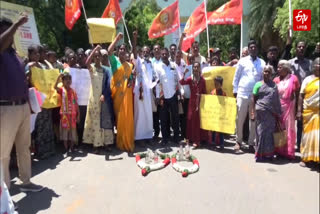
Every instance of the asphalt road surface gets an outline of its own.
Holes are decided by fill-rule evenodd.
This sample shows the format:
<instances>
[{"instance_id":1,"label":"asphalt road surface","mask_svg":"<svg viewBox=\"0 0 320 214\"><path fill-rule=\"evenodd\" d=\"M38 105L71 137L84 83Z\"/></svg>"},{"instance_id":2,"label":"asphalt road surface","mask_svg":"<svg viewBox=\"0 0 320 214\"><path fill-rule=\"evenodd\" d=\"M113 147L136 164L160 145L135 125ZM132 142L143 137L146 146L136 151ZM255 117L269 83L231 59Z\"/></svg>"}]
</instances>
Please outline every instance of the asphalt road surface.
<instances>
[{"instance_id":1,"label":"asphalt road surface","mask_svg":"<svg viewBox=\"0 0 320 214\"><path fill-rule=\"evenodd\" d=\"M46 160L33 162L33 182L47 187L41 192L26 194L18 191L18 179L14 177L11 193L14 200L18 203L19 213L24 214L42 213L47 214L150 214L164 213L173 214L210 214L214 213L223 214L237 214L241 213L248 214L305 214L319 214L319 166L308 168L301 168L298 161L275 160L271 163L255 163L253 154L245 153L235 155L232 149L233 144L229 142L223 152L205 147L191 151L198 158L200 165L200 171L185 178L178 173L170 165L159 171L152 172L145 177L141 176L141 171L136 164L134 154L123 153L115 149L110 153L93 154L90 148L85 147L82 151L78 151L70 156L63 155L59 150L57 155ZM178 146L171 143L163 151L171 154L178 150ZM145 147L137 146L136 151L145 151ZM160 145L156 143L150 148L155 149ZM13 177L17 174L16 170L12 169Z\"/></svg>"}]
</instances>

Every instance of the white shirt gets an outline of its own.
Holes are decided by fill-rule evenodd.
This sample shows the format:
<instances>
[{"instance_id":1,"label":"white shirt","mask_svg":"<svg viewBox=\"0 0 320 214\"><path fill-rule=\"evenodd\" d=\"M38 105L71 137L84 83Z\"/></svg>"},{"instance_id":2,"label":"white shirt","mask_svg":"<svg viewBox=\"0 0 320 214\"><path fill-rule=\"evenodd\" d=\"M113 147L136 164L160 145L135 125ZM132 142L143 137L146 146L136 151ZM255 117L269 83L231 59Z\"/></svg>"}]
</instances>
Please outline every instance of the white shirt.
<instances>
[{"instance_id":1,"label":"white shirt","mask_svg":"<svg viewBox=\"0 0 320 214\"><path fill-rule=\"evenodd\" d=\"M188 69L188 71L185 75L185 80L189 77L191 76L192 70L192 65L186 65L184 61L182 59L180 66L179 66L175 63L179 78L180 81L183 77L185 70ZM181 95L185 98L189 99L191 95L190 86L188 85L180 85L180 89Z\"/></svg>"},{"instance_id":2,"label":"white shirt","mask_svg":"<svg viewBox=\"0 0 320 214\"><path fill-rule=\"evenodd\" d=\"M138 59L134 59L134 64L135 64L137 68L137 72L136 85L138 85L142 82L147 88L151 89L155 86L157 81L157 77L158 77L154 71L152 62L141 58L139 57L136 58Z\"/></svg>"},{"instance_id":3,"label":"white shirt","mask_svg":"<svg viewBox=\"0 0 320 214\"><path fill-rule=\"evenodd\" d=\"M245 98L249 98L252 94L253 88L256 82L261 81L263 78L263 69L266 65L265 61L257 57L254 61L250 55L240 59L238 63L233 82L233 93L237 93L237 97Z\"/></svg>"},{"instance_id":4,"label":"white shirt","mask_svg":"<svg viewBox=\"0 0 320 214\"><path fill-rule=\"evenodd\" d=\"M170 62L168 66L164 63L157 64L155 67L155 70L158 76L160 83L159 81L160 87L159 87L156 88L156 97L160 99L161 84L163 89L164 97L165 99L169 99L171 98L175 95L178 82L178 74L175 67L174 63L172 63Z\"/></svg>"},{"instance_id":5,"label":"white shirt","mask_svg":"<svg viewBox=\"0 0 320 214\"><path fill-rule=\"evenodd\" d=\"M161 63L162 63L161 57L158 61L155 57L153 59L152 57L152 61L151 59L153 67Z\"/></svg>"}]
</instances>

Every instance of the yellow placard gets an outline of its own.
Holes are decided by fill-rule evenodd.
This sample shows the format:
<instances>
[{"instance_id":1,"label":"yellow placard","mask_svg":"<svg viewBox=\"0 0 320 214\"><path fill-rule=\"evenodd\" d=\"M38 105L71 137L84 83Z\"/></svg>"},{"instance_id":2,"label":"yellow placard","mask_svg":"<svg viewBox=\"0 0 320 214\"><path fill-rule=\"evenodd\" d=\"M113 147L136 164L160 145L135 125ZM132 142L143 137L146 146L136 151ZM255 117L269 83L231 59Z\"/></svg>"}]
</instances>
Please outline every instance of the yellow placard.
<instances>
[{"instance_id":1,"label":"yellow placard","mask_svg":"<svg viewBox=\"0 0 320 214\"><path fill-rule=\"evenodd\" d=\"M207 130L225 133L230 134L234 134L236 125L236 110L237 112L236 103L236 99L231 97L211 95L202 95L201 97L200 108L201 128Z\"/></svg>"},{"instance_id":2,"label":"yellow placard","mask_svg":"<svg viewBox=\"0 0 320 214\"><path fill-rule=\"evenodd\" d=\"M16 32L14 36L14 45L16 50L20 57L21 56L28 56L28 54L27 50L30 45L35 44L35 45L40 44L36 23L34 15L33 10L32 8L21 5L10 3L4 1L0 1L0 15L1 19L3 17L15 22L17 21L20 15L20 13L24 13L28 15L28 22L21 26Z\"/></svg>"},{"instance_id":3,"label":"yellow placard","mask_svg":"<svg viewBox=\"0 0 320 214\"><path fill-rule=\"evenodd\" d=\"M31 82L36 89L46 95L46 98L42 106L43 108L47 108L48 109L58 107L61 105L60 102L59 95L54 88L54 86L59 75L59 70L57 69L41 69L36 67L32 67L31 70Z\"/></svg>"},{"instance_id":4,"label":"yellow placard","mask_svg":"<svg viewBox=\"0 0 320 214\"><path fill-rule=\"evenodd\" d=\"M89 42L92 44L110 43L114 40L116 33L116 29L115 25L114 20L113 18L88 18L87 21L89 28Z\"/></svg>"},{"instance_id":5,"label":"yellow placard","mask_svg":"<svg viewBox=\"0 0 320 214\"><path fill-rule=\"evenodd\" d=\"M235 72L236 68L235 67L227 66L214 66L212 67L207 67L202 70L202 74L204 78L206 81L206 85L207 93L211 93L211 91L215 88L214 85L214 78L217 76L221 76L223 79L223 84L222 88L226 93L228 97L233 97L233 87L232 85Z\"/></svg>"}]
</instances>

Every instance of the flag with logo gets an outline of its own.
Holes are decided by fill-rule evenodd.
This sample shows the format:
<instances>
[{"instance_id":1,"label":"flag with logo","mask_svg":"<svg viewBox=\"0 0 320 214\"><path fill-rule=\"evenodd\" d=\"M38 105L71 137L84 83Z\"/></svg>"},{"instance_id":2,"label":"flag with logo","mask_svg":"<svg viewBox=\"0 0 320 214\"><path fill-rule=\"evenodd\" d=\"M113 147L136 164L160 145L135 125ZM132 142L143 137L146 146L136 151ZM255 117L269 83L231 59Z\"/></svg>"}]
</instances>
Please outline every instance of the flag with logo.
<instances>
[{"instance_id":1,"label":"flag with logo","mask_svg":"<svg viewBox=\"0 0 320 214\"><path fill-rule=\"evenodd\" d=\"M185 27L184 32L186 35L182 43L182 47L180 48L184 51L187 51L191 46L194 41L195 37L199 35L206 27L205 7L205 2L203 2L194 10L192 14L189 18L187 22Z\"/></svg>"},{"instance_id":2,"label":"flag with logo","mask_svg":"<svg viewBox=\"0 0 320 214\"><path fill-rule=\"evenodd\" d=\"M148 33L150 39L151 38L156 38L173 33L175 31L180 27L180 18L178 0L172 4L162 10L158 13L151 26Z\"/></svg>"},{"instance_id":3,"label":"flag with logo","mask_svg":"<svg viewBox=\"0 0 320 214\"><path fill-rule=\"evenodd\" d=\"M208 24L213 25L232 25L241 24L242 14L243 9L242 7L243 1L241 0L231 0L213 12L209 15L208 16Z\"/></svg>"},{"instance_id":4,"label":"flag with logo","mask_svg":"<svg viewBox=\"0 0 320 214\"><path fill-rule=\"evenodd\" d=\"M113 18L115 21L116 26L121 19L123 15L120 7L119 0L109 0L109 2L103 13L101 18Z\"/></svg>"},{"instance_id":5,"label":"flag with logo","mask_svg":"<svg viewBox=\"0 0 320 214\"><path fill-rule=\"evenodd\" d=\"M69 30L73 30L72 29L74 25L77 21L81 15L81 4L79 0L65 0L65 24Z\"/></svg>"}]
</instances>

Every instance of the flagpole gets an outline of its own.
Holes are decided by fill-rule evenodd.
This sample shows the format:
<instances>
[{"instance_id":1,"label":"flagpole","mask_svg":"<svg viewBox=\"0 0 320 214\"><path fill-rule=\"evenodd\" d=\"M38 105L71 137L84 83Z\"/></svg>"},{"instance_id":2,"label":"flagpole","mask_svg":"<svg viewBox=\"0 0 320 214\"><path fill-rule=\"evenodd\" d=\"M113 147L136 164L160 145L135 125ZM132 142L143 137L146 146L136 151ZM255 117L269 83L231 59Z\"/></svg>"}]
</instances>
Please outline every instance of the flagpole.
<instances>
[{"instance_id":1,"label":"flagpole","mask_svg":"<svg viewBox=\"0 0 320 214\"><path fill-rule=\"evenodd\" d=\"M122 18L124 25L126 33L128 37L128 41L131 49L131 51L133 47L132 46L131 39L130 41L130 36L128 32L128 31L124 17L123 15Z\"/></svg>"},{"instance_id":2,"label":"flagpole","mask_svg":"<svg viewBox=\"0 0 320 214\"><path fill-rule=\"evenodd\" d=\"M292 9L291 0L289 0L289 25L291 26L289 30L289 36L292 37L292 27L291 29L292 25Z\"/></svg>"},{"instance_id":3,"label":"flagpole","mask_svg":"<svg viewBox=\"0 0 320 214\"><path fill-rule=\"evenodd\" d=\"M179 39L181 36L181 26L180 28L181 24L180 20L181 22L180 17L180 13L179 0L178 1L178 5L179 11L178 9L179 13L179 29L178 27L179 31Z\"/></svg>"},{"instance_id":4,"label":"flagpole","mask_svg":"<svg viewBox=\"0 0 320 214\"><path fill-rule=\"evenodd\" d=\"M210 50L209 37L208 24L207 11L206 0L204 0L205 15L206 19L206 24L207 38L207 42L208 50L207 48L208 53L208 57L210 57L210 52L209 48Z\"/></svg>"},{"instance_id":5,"label":"flagpole","mask_svg":"<svg viewBox=\"0 0 320 214\"><path fill-rule=\"evenodd\" d=\"M84 12L85 19L87 24L87 28L89 37L89 44L91 40L92 41L91 37L92 39L89 27L87 20L87 17L85 7L83 1L84 0L81 0L83 12Z\"/></svg>"}]
</instances>

